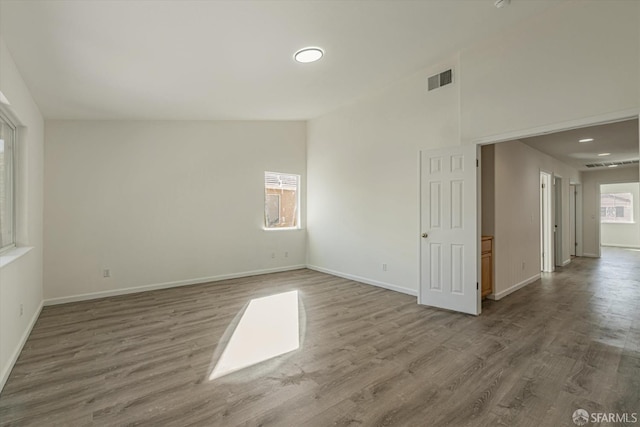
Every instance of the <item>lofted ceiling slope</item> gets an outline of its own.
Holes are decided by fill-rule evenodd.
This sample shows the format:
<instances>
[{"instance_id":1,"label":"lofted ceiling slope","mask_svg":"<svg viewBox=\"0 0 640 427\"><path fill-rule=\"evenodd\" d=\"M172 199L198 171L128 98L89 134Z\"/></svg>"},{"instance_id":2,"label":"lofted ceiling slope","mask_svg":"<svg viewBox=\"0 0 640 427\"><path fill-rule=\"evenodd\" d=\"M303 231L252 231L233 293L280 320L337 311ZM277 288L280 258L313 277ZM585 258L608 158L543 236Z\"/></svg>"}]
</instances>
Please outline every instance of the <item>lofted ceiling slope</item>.
<instances>
[{"instance_id":1,"label":"lofted ceiling slope","mask_svg":"<svg viewBox=\"0 0 640 427\"><path fill-rule=\"evenodd\" d=\"M498 32L558 4L557 0L513 0L510 6L496 9L493 0L367 1L139 1L0 0L0 32L45 118L50 119L182 119L293 120L317 117L447 58L479 38ZM298 64L291 58L296 50L307 46L319 46L326 50L326 56L316 64Z\"/></svg>"}]
</instances>

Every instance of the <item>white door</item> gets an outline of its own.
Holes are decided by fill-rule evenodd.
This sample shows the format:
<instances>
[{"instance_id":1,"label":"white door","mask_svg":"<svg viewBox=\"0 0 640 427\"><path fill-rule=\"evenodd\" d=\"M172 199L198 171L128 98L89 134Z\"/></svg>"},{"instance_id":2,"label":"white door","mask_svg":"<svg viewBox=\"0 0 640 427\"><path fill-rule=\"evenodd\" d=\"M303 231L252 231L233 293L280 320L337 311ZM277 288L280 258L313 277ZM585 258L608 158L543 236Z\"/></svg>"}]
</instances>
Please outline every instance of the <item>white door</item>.
<instances>
[{"instance_id":1,"label":"white door","mask_svg":"<svg viewBox=\"0 0 640 427\"><path fill-rule=\"evenodd\" d=\"M546 272L554 272L553 251L552 202L551 194L551 185L552 181L550 173L540 171L540 176L541 183L540 192L540 212L541 240L540 244L541 262L541 271Z\"/></svg>"},{"instance_id":2,"label":"white door","mask_svg":"<svg viewBox=\"0 0 640 427\"><path fill-rule=\"evenodd\" d=\"M466 146L421 152L420 199L420 218L421 226L419 303L422 304L476 315L480 313L481 302L478 281L478 258L479 248L477 183L478 185L477 149L475 145Z\"/></svg>"}]
</instances>

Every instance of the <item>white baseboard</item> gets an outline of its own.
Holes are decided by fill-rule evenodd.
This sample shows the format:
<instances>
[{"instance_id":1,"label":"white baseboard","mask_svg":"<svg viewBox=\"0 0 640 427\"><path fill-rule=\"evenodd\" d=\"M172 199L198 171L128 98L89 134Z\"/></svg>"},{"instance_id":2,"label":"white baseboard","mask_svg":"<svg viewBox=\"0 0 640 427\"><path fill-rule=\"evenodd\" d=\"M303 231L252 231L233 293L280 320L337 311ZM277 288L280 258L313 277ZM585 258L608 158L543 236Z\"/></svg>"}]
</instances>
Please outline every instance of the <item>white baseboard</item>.
<instances>
[{"instance_id":1,"label":"white baseboard","mask_svg":"<svg viewBox=\"0 0 640 427\"><path fill-rule=\"evenodd\" d=\"M600 256L596 254L588 253L583 253L582 256L587 257L599 258Z\"/></svg>"},{"instance_id":2,"label":"white baseboard","mask_svg":"<svg viewBox=\"0 0 640 427\"><path fill-rule=\"evenodd\" d=\"M126 288L74 295L70 296L46 299L44 301L44 305L47 306L95 299L141 292L155 290L184 286L213 282L232 279L295 270L307 268L305 265L295 265L290 266L237 273L191 279Z\"/></svg>"},{"instance_id":3,"label":"white baseboard","mask_svg":"<svg viewBox=\"0 0 640 427\"><path fill-rule=\"evenodd\" d=\"M6 365L7 366L2 367L3 371L0 377L0 391L2 391L7 380L33 328L42 310L43 306L43 302L41 302L38 308L34 313L17 346L14 350Z\"/></svg>"},{"instance_id":4,"label":"white baseboard","mask_svg":"<svg viewBox=\"0 0 640 427\"><path fill-rule=\"evenodd\" d=\"M494 300L499 300L512 293L532 283L541 278L541 274L539 273L514 285L505 290L498 293L488 294L487 298Z\"/></svg>"},{"instance_id":5,"label":"white baseboard","mask_svg":"<svg viewBox=\"0 0 640 427\"><path fill-rule=\"evenodd\" d=\"M76 302L148 291L213 282L231 279L302 269L307 268L317 271L360 282L413 296L417 296L417 291L387 283L373 280L358 276L310 265L295 265L284 267L259 270L230 274L184 280L126 288L74 295L69 296L45 299L43 304L46 306Z\"/></svg>"},{"instance_id":6,"label":"white baseboard","mask_svg":"<svg viewBox=\"0 0 640 427\"><path fill-rule=\"evenodd\" d=\"M375 286L394 291L417 297L417 291L387 283L365 278L358 276L340 272L316 266L311 265L307 265L306 268L320 272L359 282L366 284Z\"/></svg>"},{"instance_id":7,"label":"white baseboard","mask_svg":"<svg viewBox=\"0 0 640 427\"><path fill-rule=\"evenodd\" d=\"M614 247L623 248L636 249L640 249L640 245L627 245L609 244L601 244L601 246L606 247Z\"/></svg>"}]
</instances>

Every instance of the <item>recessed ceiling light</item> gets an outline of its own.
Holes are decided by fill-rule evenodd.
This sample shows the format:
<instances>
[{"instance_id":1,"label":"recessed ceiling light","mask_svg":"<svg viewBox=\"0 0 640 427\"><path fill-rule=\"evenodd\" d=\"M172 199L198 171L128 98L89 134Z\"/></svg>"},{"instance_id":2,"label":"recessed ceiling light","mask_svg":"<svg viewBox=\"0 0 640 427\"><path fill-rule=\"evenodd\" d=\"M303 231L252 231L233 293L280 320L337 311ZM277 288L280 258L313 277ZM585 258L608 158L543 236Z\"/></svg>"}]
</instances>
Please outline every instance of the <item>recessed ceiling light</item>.
<instances>
[{"instance_id":1,"label":"recessed ceiling light","mask_svg":"<svg viewBox=\"0 0 640 427\"><path fill-rule=\"evenodd\" d=\"M611 155L611 153L600 153L597 155L602 157Z\"/></svg>"},{"instance_id":2,"label":"recessed ceiling light","mask_svg":"<svg viewBox=\"0 0 640 427\"><path fill-rule=\"evenodd\" d=\"M610 168L614 168L620 166L617 164L612 164L607 166Z\"/></svg>"},{"instance_id":3,"label":"recessed ceiling light","mask_svg":"<svg viewBox=\"0 0 640 427\"><path fill-rule=\"evenodd\" d=\"M295 53L294 57L297 62L303 63L307 63L314 62L322 58L324 54L323 50L319 48L315 47L308 47L303 49L302 49Z\"/></svg>"},{"instance_id":4,"label":"recessed ceiling light","mask_svg":"<svg viewBox=\"0 0 640 427\"><path fill-rule=\"evenodd\" d=\"M591 142L595 139L591 138L586 138L584 139L580 139L579 142L582 143L586 143Z\"/></svg>"}]
</instances>

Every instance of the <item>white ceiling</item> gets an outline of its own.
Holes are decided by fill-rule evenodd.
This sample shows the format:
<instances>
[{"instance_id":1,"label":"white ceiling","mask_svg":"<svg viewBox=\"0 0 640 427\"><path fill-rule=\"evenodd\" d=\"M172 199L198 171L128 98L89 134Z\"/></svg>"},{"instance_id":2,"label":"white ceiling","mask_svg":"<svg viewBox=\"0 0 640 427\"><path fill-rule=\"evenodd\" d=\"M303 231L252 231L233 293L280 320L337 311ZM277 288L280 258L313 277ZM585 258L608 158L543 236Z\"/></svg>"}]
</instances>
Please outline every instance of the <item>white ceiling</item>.
<instances>
[{"instance_id":1,"label":"white ceiling","mask_svg":"<svg viewBox=\"0 0 640 427\"><path fill-rule=\"evenodd\" d=\"M520 140L530 146L578 169L583 171L595 169L584 166L587 164L637 160L640 158L639 152L640 148L638 119L587 127L522 139ZM594 138L594 142L584 143L579 143L580 139ZM598 156L599 153L611 153L611 156ZM632 166L637 168L638 164Z\"/></svg>"},{"instance_id":2,"label":"white ceiling","mask_svg":"<svg viewBox=\"0 0 640 427\"><path fill-rule=\"evenodd\" d=\"M139 1L58 0L54 1L0 0L0 26L2 35L45 118L89 119L307 119L321 115L439 62L480 38L502 30L558 4L558 0L513 0L507 8L495 9L494 0L360 1ZM292 58L294 51L307 46L319 46L326 50L325 58L315 64L297 64Z\"/></svg>"}]
</instances>

